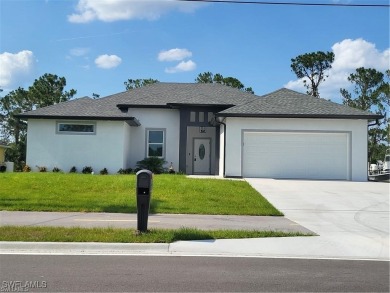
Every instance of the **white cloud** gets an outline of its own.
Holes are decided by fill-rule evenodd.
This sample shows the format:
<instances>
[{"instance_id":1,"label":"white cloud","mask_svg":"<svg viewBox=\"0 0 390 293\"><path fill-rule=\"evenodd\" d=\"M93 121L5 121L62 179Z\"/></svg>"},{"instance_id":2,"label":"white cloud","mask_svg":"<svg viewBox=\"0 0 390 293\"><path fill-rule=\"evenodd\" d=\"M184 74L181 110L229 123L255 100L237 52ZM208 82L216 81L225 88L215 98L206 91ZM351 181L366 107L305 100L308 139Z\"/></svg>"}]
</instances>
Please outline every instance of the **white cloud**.
<instances>
[{"instance_id":1,"label":"white cloud","mask_svg":"<svg viewBox=\"0 0 390 293\"><path fill-rule=\"evenodd\" d=\"M109 55L106 54L98 56L95 60L95 63L97 67L105 69L108 69L116 67L122 62L122 59L119 57L115 55Z\"/></svg>"},{"instance_id":2,"label":"white cloud","mask_svg":"<svg viewBox=\"0 0 390 293\"><path fill-rule=\"evenodd\" d=\"M182 61L175 66L164 69L166 73L170 73L185 72L194 70L196 67L196 63L191 60L189 60L185 61L184 59L191 57L192 57L192 52L187 49L174 48L169 50L163 51L160 52L157 59L162 62L180 61Z\"/></svg>"},{"instance_id":3,"label":"white cloud","mask_svg":"<svg viewBox=\"0 0 390 293\"><path fill-rule=\"evenodd\" d=\"M353 70L357 68L362 67L374 68L381 71L386 70L389 66L390 47L381 53L375 46L375 44L368 42L360 38L355 40L347 39L333 45L332 49L335 55L335 59L332 65L332 70L338 72L338 71Z\"/></svg>"},{"instance_id":4,"label":"white cloud","mask_svg":"<svg viewBox=\"0 0 390 293\"><path fill-rule=\"evenodd\" d=\"M176 48L175 49L171 49L166 51L161 51L158 55L158 60L161 61L179 61L192 56L192 52L186 49L182 49Z\"/></svg>"},{"instance_id":5,"label":"white cloud","mask_svg":"<svg viewBox=\"0 0 390 293\"><path fill-rule=\"evenodd\" d=\"M28 50L24 50L15 54L7 52L0 54L0 87L11 87L14 85L20 85L29 75L34 65L34 57L33 52Z\"/></svg>"},{"instance_id":6,"label":"white cloud","mask_svg":"<svg viewBox=\"0 0 390 293\"><path fill-rule=\"evenodd\" d=\"M87 48L75 48L71 49L69 53L70 53L71 56L80 57L86 55L89 51L91 49Z\"/></svg>"},{"instance_id":7,"label":"white cloud","mask_svg":"<svg viewBox=\"0 0 390 293\"><path fill-rule=\"evenodd\" d=\"M79 1L76 7L76 12L68 16L68 21L75 23L87 23L96 20L100 20L106 22L111 22L121 20L144 19L151 20L155 20L159 18L164 14L176 10L182 12L191 12L204 5L204 3L184 2L168 0L98 0L100 1L92 0L79 0Z\"/></svg>"},{"instance_id":8,"label":"white cloud","mask_svg":"<svg viewBox=\"0 0 390 293\"><path fill-rule=\"evenodd\" d=\"M333 45L331 50L335 53L335 58L331 69L327 72L328 78L320 85L319 90L321 97L333 100L339 102L341 101L340 88L350 89L352 85L348 80L348 76L360 67L373 68L379 71L383 72L390 67L390 48L388 48L382 52L378 50L374 44L360 38L355 40L350 39L346 39ZM303 80L301 79L289 81L284 87L302 92L306 92L307 89L303 86Z\"/></svg>"},{"instance_id":9,"label":"white cloud","mask_svg":"<svg viewBox=\"0 0 390 293\"><path fill-rule=\"evenodd\" d=\"M178 65L174 67L166 68L165 71L167 73L172 73L183 72L192 71L196 69L196 63L191 60L187 60L189 61L181 61Z\"/></svg>"}]
</instances>

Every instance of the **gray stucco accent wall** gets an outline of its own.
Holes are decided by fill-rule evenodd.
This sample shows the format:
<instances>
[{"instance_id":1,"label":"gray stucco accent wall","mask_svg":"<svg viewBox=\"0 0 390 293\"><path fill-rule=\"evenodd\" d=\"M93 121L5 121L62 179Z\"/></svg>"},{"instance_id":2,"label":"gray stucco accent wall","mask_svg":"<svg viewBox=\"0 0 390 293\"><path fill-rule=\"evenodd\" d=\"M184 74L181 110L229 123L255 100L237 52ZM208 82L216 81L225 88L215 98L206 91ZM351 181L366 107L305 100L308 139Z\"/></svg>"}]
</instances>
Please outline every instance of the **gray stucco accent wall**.
<instances>
[{"instance_id":1,"label":"gray stucco accent wall","mask_svg":"<svg viewBox=\"0 0 390 293\"><path fill-rule=\"evenodd\" d=\"M180 133L179 138L180 142L179 155L179 170L184 173L188 174L192 174L192 147L193 138L197 137L207 138L211 138L211 174L218 174L219 163L215 163L219 161L219 126L214 126L210 125L209 121L212 115L220 109L204 107L188 107L180 109Z\"/></svg>"}]
</instances>

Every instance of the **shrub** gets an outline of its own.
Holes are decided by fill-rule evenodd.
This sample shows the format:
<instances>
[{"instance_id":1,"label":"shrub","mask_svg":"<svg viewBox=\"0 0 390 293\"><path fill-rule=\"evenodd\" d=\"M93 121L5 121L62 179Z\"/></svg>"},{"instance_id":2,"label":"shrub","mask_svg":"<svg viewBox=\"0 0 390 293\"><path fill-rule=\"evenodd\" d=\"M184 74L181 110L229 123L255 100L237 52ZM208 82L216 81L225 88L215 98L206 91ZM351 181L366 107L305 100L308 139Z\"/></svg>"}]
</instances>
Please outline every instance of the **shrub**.
<instances>
[{"instance_id":1,"label":"shrub","mask_svg":"<svg viewBox=\"0 0 390 293\"><path fill-rule=\"evenodd\" d=\"M31 167L26 164L23 168L23 172L31 172Z\"/></svg>"},{"instance_id":2,"label":"shrub","mask_svg":"<svg viewBox=\"0 0 390 293\"><path fill-rule=\"evenodd\" d=\"M6 171L6 166L4 165L0 165L0 172L2 173Z\"/></svg>"},{"instance_id":3,"label":"shrub","mask_svg":"<svg viewBox=\"0 0 390 293\"><path fill-rule=\"evenodd\" d=\"M77 172L77 168L74 166L72 167L71 168L69 172L70 173L76 173Z\"/></svg>"},{"instance_id":4,"label":"shrub","mask_svg":"<svg viewBox=\"0 0 390 293\"><path fill-rule=\"evenodd\" d=\"M39 172L47 172L47 167L43 166L35 166L37 167Z\"/></svg>"},{"instance_id":5,"label":"shrub","mask_svg":"<svg viewBox=\"0 0 390 293\"><path fill-rule=\"evenodd\" d=\"M144 169L150 170L152 172L156 174L160 174L164 172L164 168L163 166L166 162L164 159L156 157L149 157L137 162L137 170Z\"/></svg>"},{"instance_id":6,"label":"shrub","mask_svg":"<svg viewBox=\"0 0 390 293\"><path fill-rule=\"evenodd\" d=\"M131 168L124 169L122 168L116 173L121 174L131 174L133 171L133 169Z\"/></svg>"},{"instance_id":7,"label":"shrub","mask_svg":"<svg viewBox=\"0 0 390 293\"><path fill-rule=\"evenodd\" d=\"M107 175L108 173L108 172L107 168L102 168L104 169L100 170L100 175Z\"/></svg>"},{"instance_id":8,"label":"shrub","mask_svg":"<svg viewBox=\"0 0 390 293\"><path fill-rule=\"evenodd\" d=\"M90 166L86 166L82 169L82 173L85 174L92 174L93 170L94 169Z\"/></svg>"},{"instance_id":9,"label":"shrub","mask_svg":"<svg viewBox=\"0 0 390 293\"><path fill-rule=\"evenodd\" d=\"M61 169L57 168L59 167L54 167L52 171L52 172L56 173L61 172Z\"/></svg>"}]
</instances>

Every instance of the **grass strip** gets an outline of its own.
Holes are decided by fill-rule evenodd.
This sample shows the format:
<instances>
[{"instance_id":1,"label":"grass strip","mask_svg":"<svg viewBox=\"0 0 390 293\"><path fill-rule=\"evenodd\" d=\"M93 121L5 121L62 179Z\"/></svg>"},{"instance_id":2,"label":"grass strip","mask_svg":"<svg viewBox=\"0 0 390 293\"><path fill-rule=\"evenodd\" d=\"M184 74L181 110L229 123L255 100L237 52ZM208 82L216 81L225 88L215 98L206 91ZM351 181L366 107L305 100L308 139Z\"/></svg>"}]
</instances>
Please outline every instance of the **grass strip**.
<instances>
[{"instance_id":1,"label":"grass strip","mask_svg":"<svg viewBox=\"0 0 390 293\"><path fill-rule=\"evenodd\" d=\"M135 230L130 229L110 228L85 228L73 227L69 228L65 227L38 227L16 226L0 226L0 241L14 241L37 242L96 242L119 243L169 243L182 240L201 240L224 239L256 238L273 237L283 237L312 236L312 234L301 233L297 232L267 231L247 230L202 230L194 228L166 229L152 229L146 233L137 234Z\"/></svg>"},{"instance_id":2,"label":"grass strip","mask_svg":"<svg viewBox=\"0 0 390 293\"><path fill-rule=\"evenodd\" d=\"M15 211L42 211L65 212L99 212L122 213L137 213L135 189L136 181L135 175L96 175L49 173L0 173L0 210ZM153 176L153 186L150 213L190 214L231 215L253 215L282 216L283 214L279 211L245 181L206 179L194 179L181 175L162 174Z\"/></svg>"}]
</instances>

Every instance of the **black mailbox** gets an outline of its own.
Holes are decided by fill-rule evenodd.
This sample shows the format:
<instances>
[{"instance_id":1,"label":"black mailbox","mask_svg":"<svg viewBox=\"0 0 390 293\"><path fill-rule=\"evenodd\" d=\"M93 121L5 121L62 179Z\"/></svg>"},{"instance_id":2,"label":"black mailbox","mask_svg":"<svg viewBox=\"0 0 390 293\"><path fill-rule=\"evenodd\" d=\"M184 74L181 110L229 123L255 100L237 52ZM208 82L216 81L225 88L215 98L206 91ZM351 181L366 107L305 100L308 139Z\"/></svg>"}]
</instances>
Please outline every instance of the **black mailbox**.
<instances>
[{"instance_id":1,"label":"black mailbox","mask_svg":"<svg viewBox=\"0 0 390 293\"><path fill-rule=\"evenodd\" d=\"M137 230L143 232L147 232L148 213L149 214L151 194L152 193L153 173L148 170L141 170L136 173L137 182L136 183L137 210Z\"/></svg>"}]
</instances>

